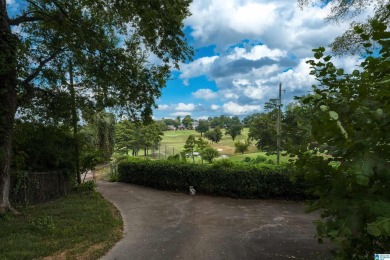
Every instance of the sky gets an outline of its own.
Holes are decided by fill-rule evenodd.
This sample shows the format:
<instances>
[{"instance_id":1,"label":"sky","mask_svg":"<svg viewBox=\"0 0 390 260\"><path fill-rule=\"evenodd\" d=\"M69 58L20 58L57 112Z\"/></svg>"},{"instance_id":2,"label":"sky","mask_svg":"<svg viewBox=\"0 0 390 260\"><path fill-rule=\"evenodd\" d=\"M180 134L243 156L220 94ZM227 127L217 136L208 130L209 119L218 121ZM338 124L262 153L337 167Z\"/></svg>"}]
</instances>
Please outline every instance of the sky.
<instances>
[{"instance_id":1,"label":"sky","mask_svg":"<svg viewBox=\"0 0 390 260\"><path fill-rule=\"evenodd\" d=\"M180 70L172 71L172 77L162 91L162 95L156 102L160 108L154 110L154 118L158 119L189 115L195 119L202 119L222 115L243 117L255 113L263 111L264 103L271 98L277 98L279 81L283 87L282 101L285 104L292 102L295 96L307 95L316 81L309 73L310 68L306 61L313 58L312 49L321 46L327 47L335 38L343 33L348 27L349 23L328 23L324 19L330 11L331 5L322 6L316 5L300 9L295 0L194 0L190 7L192 15L184 21L185 25L184 31L189 43L195 50L193 61L182 64ZM349 57L347 58L335 58L332 62L348 71L352 71L358 63L357 58Z\"/></svg>"},{"instance_id":2,"label":"sky","mask_svg":"<svg viewBox=\"0 0 390 260\"><path fill-rule=\"evenodd\" d=\"M171 77L157 102L158 108L153 110L155 119L183 117L189 115L196 120L222 115L243 117L263 111L264 103L278 96L278 85L282 82L282 103L287 104L294 101L294 97L308 94L316 81L310 74L310 68L306 61L313 58L312 48L326 47L349 27L349 23L328 23L324 18L329 14L332 1L327 5L315 5L300 9L297 5L297 0L193 0L190 9L192 15L185 19L183 29L189 44L196 51L192 61L181 64L180 70L173 70ZM358 58L349 57L347 58L336 58L332 61L347 72L353 71L358 63ZM21 1L7 0L8 10L11 14L21 7ZM369 10L356 19L364 20L370 12Z\"/></svg>"}]
</instances>

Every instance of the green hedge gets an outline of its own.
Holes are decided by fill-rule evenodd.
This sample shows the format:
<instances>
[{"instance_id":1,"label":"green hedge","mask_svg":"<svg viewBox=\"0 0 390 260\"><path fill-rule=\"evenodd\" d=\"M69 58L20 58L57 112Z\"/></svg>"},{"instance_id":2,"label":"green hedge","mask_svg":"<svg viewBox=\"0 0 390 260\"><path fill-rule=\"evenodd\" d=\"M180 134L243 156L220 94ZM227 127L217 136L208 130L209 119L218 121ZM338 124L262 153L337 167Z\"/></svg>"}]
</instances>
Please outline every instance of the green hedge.
<instances>
[{"instance_id":1,"label":"green hedge","mask_svg":"<svg viewBox=\"0 0 390 260\"><path fill-rule=\"evenodd\" d=\"M240 165L232 165L228 167L224 167L220 165L199 165L180 162L164 161L134 160L127 160L119 163L118 168L118 181L148 186L160 189L187 192L189 186L194 186L197 192L208 194L227 196L237 198L261 198L300 199L305 198L303 184L294 183L289 179L292 174L291 168L285 166L263 165L250 166Z\"/></svg>"}]
</instances>

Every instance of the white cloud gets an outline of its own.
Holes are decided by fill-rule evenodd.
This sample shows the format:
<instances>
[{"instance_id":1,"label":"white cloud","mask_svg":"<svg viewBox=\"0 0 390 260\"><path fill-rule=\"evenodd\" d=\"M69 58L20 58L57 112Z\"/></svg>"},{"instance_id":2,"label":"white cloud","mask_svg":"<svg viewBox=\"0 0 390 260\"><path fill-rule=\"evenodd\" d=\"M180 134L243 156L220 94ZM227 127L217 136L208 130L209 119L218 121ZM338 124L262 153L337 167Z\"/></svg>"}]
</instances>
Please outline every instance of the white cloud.
<instances>
[{"instance_id":1,"label":"white cloud","mask_svg":"<svg viewBox=\"0 0 390 260\"><path fill-rule=\"evenodd\" d=\"M221 107L218 105L212 104L211 107L212 110L217 110Z\"/></svg>"},{"instance_id":2,"label":"white cloud","mask_svg":"<svg viewBox=\"0 0 390 260\"><path fill-rule=\"evenodd\" d=\"M198 120L207 120L209 116L199 116L195 118Z\"/></svg>"},{"instance_id":3,"label":"white cloud","mask_svg":"<svg viewBox=\"0 0 390 260\"><path fill-rule=\"evenodd\" d=\"M169 109L169 105L161 104L162 105L158 105L158 110L164 111Z\"/></svg>"},{"instance_id":4,"label":"white cloud","mask_svg":"<svg viewBox=\"0 0 390 260\"><path fill-rule=\"evenodd\" d=\"M232 16L228 24L230 28L237 32L247 34L260 34L277 19L276 14L276 10L277 6L273 3L262 3L250 2L246 1L247 3L243 5L238 7L234 10L232 10Z\"/></svg>"},{"instance_id":5,"label":"white cloud","mask_svg":"<svg viewBox=\"0 0 390 260\"><path fill-rule=\"evenodd\" d=\"M261 107L258 105L240 105L234 102L229 102L223 105L224 112L228 114L229 115L243 115L253 113L261 110Z\"/></svg>"},{"instance_id":6,"label":"white cloud","mask_svg":"<svg viewBox=\"0 0 390 260\"><path fill-rule=\"evenodd\" d=\"M216 44L217 50L224 50L229 46L239 43L244 39L251 39L259 41L270 47L272 49L276 48L287 51L297 53L299 57L306 56L311 53L311 49L320 46L326 46L337 36L344 32L349 24L348 22L338 24L326 23L323 19L330 13L331 5L323 7L316 5L301 11L297 6L297 1L285 0L194 0L190 7L192 15L185 20L185 24L193 29L191 35L194 37L196 46L204 46Z\"/></svg>"},{"instance_id":7,"label":"white cloud","mask_svg":"<svg viewBox=\"0 0 390 260\"><path fill-rule=\"evenodd\" d=\"M268 57L272 59L278 60L281 57L283 57L287 55L287 51L283 51L279 49L271 49L264 45L255 45L254 47L248 50L248 48L235 47L234 49L234 53L227 56L229 59L233 59L233 60L241 58L244 58L248 60L258 60L262 58Z\"/></svg>"},{"instance_id":8,"label":"white cloud","mask_svg":"<svg viewBox=\"0 0 390 260\"><path fill-rule=\"evenodd\" d=\"M195 105L191 103L188 104L180 103L176 106L175 110L180 111L193 111L195 109Z\"/></svg>"},{"instance_id":9,"label":"white cloud","mask_svg":"<svg viewBox=\"0 0 390 260\"><path fill-rule=\"evenodd\" d=\"M180 67L181 74L180 77L181 79L185 79L197 77L202 75L208 72L211 65L218 56L214 56L210 57L203 57L196 60L190 63L186 64L181 64ZM184 81L184 85L188 85L188 81Z\"/></svg>"},{"instance_id":10,"label":"white cloud","mask_svg":"<svg viewBox=\"0 0 390 260\"><path fill-rule=\"evenodd\" d=\"M192 115L192 113L191 112L179 111L180 112L175 112L170 114L170 116L181 116Z\"/></svg>"},{"instance_id":11,"label":"white cloud","mask_svg":"<svg viewBox=\"0 0 390 260\"><path fill-rule=\"evenodd\" d=\"M208 100L210 99L214 99L218 97L218 96L217 92L214 92L210 89L200 89L192 93L193 96L197 98Z\"/></svg>"}]
</instances>

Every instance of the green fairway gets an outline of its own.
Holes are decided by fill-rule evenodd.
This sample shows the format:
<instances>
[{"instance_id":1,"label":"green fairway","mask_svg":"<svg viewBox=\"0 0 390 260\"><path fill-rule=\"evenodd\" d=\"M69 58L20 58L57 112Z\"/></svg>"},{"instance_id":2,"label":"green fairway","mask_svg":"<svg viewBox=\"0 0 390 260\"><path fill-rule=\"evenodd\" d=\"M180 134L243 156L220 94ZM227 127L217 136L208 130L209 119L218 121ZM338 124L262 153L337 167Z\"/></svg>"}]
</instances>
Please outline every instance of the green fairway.
<instances>
[{"instance_id":1,"label":"green fairway","mask_svg":"<svg viewBox=\"0 0 390 260\"><path fill-rule=\"evenodd\" d=\"M249 128L244 128L241 134L233 141L230 135L224 135L219 143L216 144L214 143L210 145L214 148L217 149L222 157L220 158L230 158L235 161L241 161L245 159L245 157L255 158L259 155L264 156L275 161L276 163L276 155L267 156L265 152L262 152L257 149L253 141L249 149L249 151L244 154L235 154L234 152L235 148L234 143L237 141L245 141L248 137ZM189 135L194 135L197 140L202 135L194 130L178 130L176 131L165 131L161 144L160 149L160 159L162 159L169 155L176 154L184 150L184 145ZM281 157L281 161L287 161L287 158ZM155 158L159 159L158 158L158 150L156 152ZM196 158L196 162L201 160L198 158ZM224 128L221 132L225 133Z\"/></svg>"}]
</instances>

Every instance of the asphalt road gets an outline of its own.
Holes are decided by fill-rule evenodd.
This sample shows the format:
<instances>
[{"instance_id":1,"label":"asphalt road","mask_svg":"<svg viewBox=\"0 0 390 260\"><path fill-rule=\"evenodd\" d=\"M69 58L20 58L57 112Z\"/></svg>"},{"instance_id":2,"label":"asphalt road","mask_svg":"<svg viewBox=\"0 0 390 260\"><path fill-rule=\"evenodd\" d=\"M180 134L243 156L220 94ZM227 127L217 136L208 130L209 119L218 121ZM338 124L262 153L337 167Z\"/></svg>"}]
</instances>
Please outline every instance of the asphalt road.
<instances>
[{"instance_id":1,"label":"asphalt road","mask_svg":"<svg viewBox=\"0 0 390 260\"><path fill-rule=\"evenodd\" d=\"M161 259L294 259L325 259L329 257L326 246L318 244L314 238L315 228L311 222L319 216L304 214L304 203L273 200L242 200L201 195L191 196L184 194L164 191L123 183L98 182L98 190L120 210L124 221L124 237L101 259L140 259L144 260Z\"/></svg>"}]
</instances>

